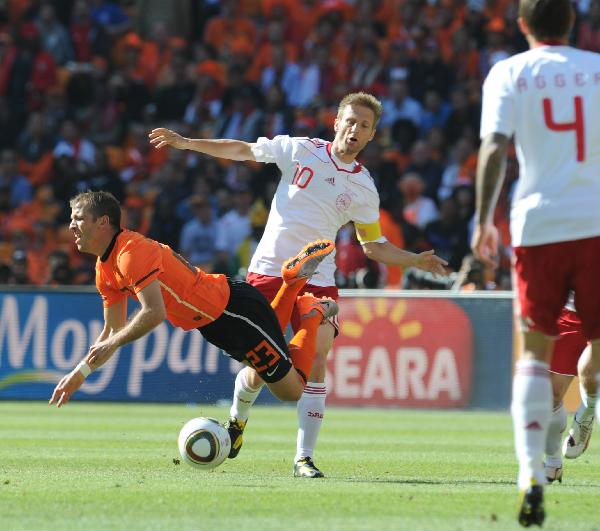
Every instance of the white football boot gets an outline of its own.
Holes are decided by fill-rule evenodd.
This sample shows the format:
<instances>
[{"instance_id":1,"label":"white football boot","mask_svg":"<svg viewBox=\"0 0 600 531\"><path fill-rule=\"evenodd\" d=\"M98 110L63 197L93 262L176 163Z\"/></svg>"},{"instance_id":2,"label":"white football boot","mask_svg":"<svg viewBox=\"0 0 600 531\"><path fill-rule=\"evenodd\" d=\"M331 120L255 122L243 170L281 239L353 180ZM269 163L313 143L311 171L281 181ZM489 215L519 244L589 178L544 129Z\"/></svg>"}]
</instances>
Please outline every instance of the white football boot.
<instances>
[{"instance_id":1,"label":"white football boot","mask_svg":"<svg viewBox=\"0 0 600 531\"><path fill-rule=\"evenodd\" d=\"M577 419L582 417L585 410L584 406L580 405L574 417L573 422L569 431L569 435L565 439L562 448L562 452L565 458L574 459L582 455L589 445L594 423L594 416L580 421Z\"/></svg>"},{"instance_id":2,"label":"white football boot","mask_svg":"<svg viewBox=\"0 0 600 531\"><path fill-rule=\"evenodd\" d=\"M562 465L558 466L553 466L545 463L544 466L545 472L545 476L548 484L552 484L555 480L562 484L563 469Z\"/></svg>"}]
</instances>

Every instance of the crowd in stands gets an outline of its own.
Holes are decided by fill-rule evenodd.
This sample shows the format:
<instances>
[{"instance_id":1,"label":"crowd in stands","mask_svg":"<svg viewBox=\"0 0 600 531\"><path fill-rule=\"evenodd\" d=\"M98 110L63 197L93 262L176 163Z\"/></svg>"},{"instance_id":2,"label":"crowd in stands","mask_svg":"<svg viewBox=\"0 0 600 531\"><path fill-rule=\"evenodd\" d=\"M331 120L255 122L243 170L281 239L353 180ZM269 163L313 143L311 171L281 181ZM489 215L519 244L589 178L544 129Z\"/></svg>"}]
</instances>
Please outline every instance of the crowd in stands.
<instances>
[{"instance_id":1,"label":"crowd in stands","mask_svg":"<svg viewBox=\"0 0 600 531\"><path fill-rule=\"evenodd\" d=\"M215 160L196 153L151 147L146 136L153 127L166 126L190 137L233 138L247 141L284 134L332 139L338 100L350 91L366 90L382 99L384 111L376 137L358 158L374 178L381 196L381 223L385 236L395 244L416 252L433 247L456 274L441 282L367 261L350 226L342 229L338 237L338 284L343 287L445 287L462 280L472 289L510 289L510 253L507 218L511 189L519 171L513 152L495 219L501 231L502 247L497 271L486 271L474 264L468 248L472 222L482 81L494 63L528 47L516 24L517 0L53 0L0 0L0 283L65 285L93 283L93 258L77 253L69 228L69 198L81 190L109 190L123 203L125 226L171 245L191 262L211 271L241 276L262 233L278 177L276 166ZM578 18L571 40L577 47L600 52L600 0L578 1Z\"/></svg>"}]
</instances>

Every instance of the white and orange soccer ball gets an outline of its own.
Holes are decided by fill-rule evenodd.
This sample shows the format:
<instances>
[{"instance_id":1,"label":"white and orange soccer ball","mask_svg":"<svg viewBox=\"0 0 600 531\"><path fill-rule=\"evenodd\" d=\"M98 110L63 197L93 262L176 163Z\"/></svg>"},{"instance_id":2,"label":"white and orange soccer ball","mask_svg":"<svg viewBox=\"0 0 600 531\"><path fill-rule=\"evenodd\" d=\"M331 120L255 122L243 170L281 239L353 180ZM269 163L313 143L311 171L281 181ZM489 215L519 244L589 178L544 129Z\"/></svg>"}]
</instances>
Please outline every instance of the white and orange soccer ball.
<instances>
[{"instance_id":1,"label":"white and orange soccer ball","mask_svg":"<svg viewBox=\"0 0 600 531\"><path fill-rule=\"evenodd\" d=\"M184 461L193 466L205 470L210 470L220 465L229 455L231 444L230 436L226 428L221 425L218 421L212 418L202 417L198 417L190 420L182 427L178 439L178 445L181 456Z\"/></svg>"}]
</instances>

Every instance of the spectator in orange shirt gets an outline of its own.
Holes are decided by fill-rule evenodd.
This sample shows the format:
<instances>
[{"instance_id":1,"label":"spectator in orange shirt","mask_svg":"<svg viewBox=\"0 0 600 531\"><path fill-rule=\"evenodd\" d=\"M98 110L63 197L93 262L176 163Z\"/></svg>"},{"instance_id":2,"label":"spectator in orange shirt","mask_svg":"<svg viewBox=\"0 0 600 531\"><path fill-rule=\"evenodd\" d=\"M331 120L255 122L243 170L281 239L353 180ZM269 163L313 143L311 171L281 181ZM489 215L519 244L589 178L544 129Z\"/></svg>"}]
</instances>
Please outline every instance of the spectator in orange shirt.
<instances>
[{"instance_id":1,"label":"spectator in orange shirt","mask_svg":"<svg viewBox=\"0 0 600 531\"><path fill-rule=\"evenodd\" d=\"M460 11L457 7L442 3L438 8L435 16L434 29L434 33L437 39L440 49L440 53L443 61L447 64L452 60L452 45L455 33L460 29L463 23L463 18Z\"/></svg>"},{"instance_id":2,"label":"spectator in orange shirt","mask_svg":"<svg viewBox=\"0 0 600 531\"><path fill-rule=\"evenodd\" d=\"M52 166L52 156L53 140L48 128L44 115L36 112L29 115L29 117L26 128L19 134L16 145L17 150L20 158L19 163L19 170L28 178L32 185L36 185L48 182L51 176Z\"/></svg>"},{"instance_id":3,"label":"spectator in orange shirt","mask_svg":"<svg viewBox=\"0 0 600 531\"><path fill-rule=\"evenodd\" d=\"M270 19L274 18L279 19L285 19L289 20L289 38L296 46L299 49L304 46L306 40L321 15L321 10L320 8L321 0L263 0L263 11L265 18Z\"/></svg>"},{"instance_id":4,"label":"spectator in orange shirt","mask_svg":"<svg viewBox=\"0 0 600 531\"><path fill-rule=\"evenodd\" d=\"M221 11L219 15L210 19L206 26L204 34L204 42L210 45L216 50L220 50L231 45L231 43L239 39L244 41L251 46L255 45L257 41L257 31L256 26L253 21L241 15L236 0L222 0L220 4L221 6Z\"/></svg>"},{"instance_id":5,"label":"spectator in orange shirt","mask_svg":"<svg viewBox=\"0 0 600 531\"><path fill-rule=\"evenodd\" d=\"M184 122L189 125L196 126L206 126L206 124L210 124L218 117L221 110L221 100L225 83L225 70L223 65L215 60L207 59L198 64L195 70L195 90L192 99L186 108L184 116Z\"/></svg>"},{"instance_id":6,"label":"spectator in orange shirt","mask_svg":"<svg viewBox=\"0 0 600 531\"><path fill-rule=\"evenodd\" d=\"M421 176L416 172L407 173L399 180L398 185L404 200L404 216L407 221L418 228L422 229L430 222L438 218L438 213L437 208L432 199L423 195L425 188L425 183Z\"/></svg>"},{"instance_id":7,"label":"spectator in orange shirt","mask_svg":"<svg viewBox=\"0 0 600 531\"><path fill-rule=\"evenodd\" d=\"M146 180L152 175L159 171L164 165L169 155L167 151L156 153L160 150L152 150L148 145L145 128L139 124L133 124L130 128L129 137L127 141L129 145L125 153L125 162L120 174L120 178L126 183Z\"/></svg>"},{"instance_id":8,"label":"spectator in orange shirt","mask_svg":"<svg viewBox=\"0 0 600 531\"><path fill-rule=\"evenodd\" d=\"M295 63L297 59L297 51L295 45L286 40L285 27L281 21L277 20L271 20L268 24L266 31L266 41L258 49L254 57L252 65L249 74L249 78L255 81L259 80L262 72L265 68L272 64L274 51L275 48L283 48L287 62Z\"/></svg>"},{"instance_id":9,"label":"spectator in orange shirt","mask_svg":"<svg viewBox=\"0 0 600 531\"><path fill-rule=\"evenodd\" d=\"M442 175L442 179L437 194L437 200L443 200L452 195L454 188L461 185L472 185L474 181L475 172L475 167L467 163L474 157L476 165L477 153L472 141L469 137L462 137L452 147L450 151L450 156Z\"/></svg>"},{"instance_id":10,"label":"spectator in orange shirt","mask_svg":"<svg viewBox=\"0 0 600 531\"><path fill-rule=\"evenodd\" d=\"M406 248L402 227L396 220L393 213L381 207L379 221L380 223L382 234L388 241L397 246L404 249ZM386 287L399 289L401 286L404 268L397 266L386 266L387 270L386 281Z\"/></svg>"},{"instance_id":11,"label":"spectator in orange shirt","mask_svg":"<svg viewBox=\"0 0 600 531\"><path fill-rule=\"evenodd\" d=\"M154 23L148 40L141 41L140 51L138 63L141 75L149 87L154 87L159 77L162 70L170 64L174 46L178 48L179 40L171 39L164 21L159 20Z\"/></svg>"},{"instance_id":12,"label":"spectator in orange shirt","mask_svg":"<svg viewBox=\"0 0 600 531\"><path fill-rule=\"evenodd\" d=\"M450 54L447 62L452 65L454 71L455 81L462 82L468 79L475 79L479 80L481 78L480 59L480 55L475 46L474 40L470 36L467 29L463 27L457 30L452 37Z\"/></svg>"}]
</instances>

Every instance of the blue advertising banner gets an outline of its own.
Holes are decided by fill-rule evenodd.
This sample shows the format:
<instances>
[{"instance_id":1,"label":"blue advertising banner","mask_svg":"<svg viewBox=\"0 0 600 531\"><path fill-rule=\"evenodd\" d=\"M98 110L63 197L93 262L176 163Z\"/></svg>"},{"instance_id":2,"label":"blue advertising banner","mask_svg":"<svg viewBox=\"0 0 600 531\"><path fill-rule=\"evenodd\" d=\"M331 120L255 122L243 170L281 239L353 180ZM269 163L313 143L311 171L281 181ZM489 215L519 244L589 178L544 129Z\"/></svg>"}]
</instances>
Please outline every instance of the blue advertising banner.
<instances>
[{"instance_id":1,"label":"blue advertising banner","mask_svg":"<svg viewBox=\"0 0 600 531\"><path fill-rule=\"evenodd\" d=\"M511 296L458 295L447 292L373 292L343 291L340 335L330 356L328 392L330 404L429 407L463 407L506 408L510 400L512 360ZM0 399L48 399L56 383L81 360L103 329L102 303L94 289L0 291ZM205 341L198 331L185 332L164 322L145 337L120 349L112 359L89 377L73 399L82 400L212 403L222 400L230 401L239 364ZM277 402L267 390L258 398L263 402Z\"/></svg>"},{"instance_id":2,"label":"blue advertising banner","mask_svg":"<svg viewBox=\"0 0 600 531\"><path fill-rule=\"evenodd\" d=\"M97 293L0 293L0 399L48 399L55 384L82 359L91 343L98 337L103 327L102 305ZM231 397L235 375L240 367L239 363L223 355L220 350L205 341L198 331L185 332L164 322L144 338L122 348L103 366L89 377L73 399L128 401L211 402Z\"/></svg>"}]
</instances>

